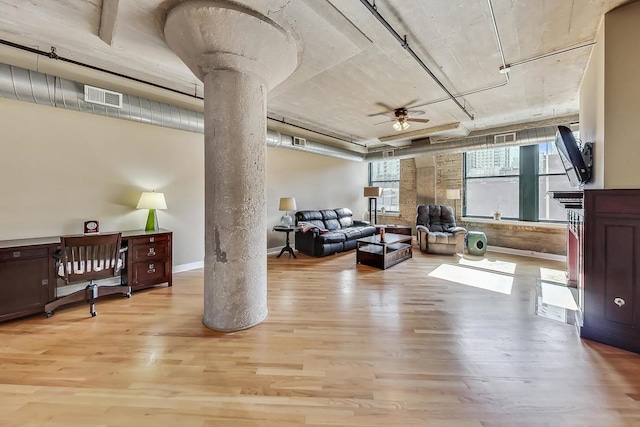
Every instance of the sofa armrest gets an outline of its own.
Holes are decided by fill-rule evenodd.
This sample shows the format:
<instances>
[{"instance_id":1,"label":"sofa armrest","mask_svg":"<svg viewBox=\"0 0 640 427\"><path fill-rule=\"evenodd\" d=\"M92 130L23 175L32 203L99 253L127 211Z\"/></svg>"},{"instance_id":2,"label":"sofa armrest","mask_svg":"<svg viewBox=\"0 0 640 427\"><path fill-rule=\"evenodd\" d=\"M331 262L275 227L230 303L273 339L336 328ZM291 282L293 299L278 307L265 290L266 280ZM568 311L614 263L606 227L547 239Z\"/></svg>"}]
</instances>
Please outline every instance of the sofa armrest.
<instances>
[{"instance_id":1,"label":"sofa armrest","mask_svg":"<svg viewBox=\"0 0 640 427\"><path fill-rule=\"evenodd\" d=\"M354 220L353 223L354 226L369 226L370 224L370 222L369 221L361 220Z\"/></svg>"}]
</instances>

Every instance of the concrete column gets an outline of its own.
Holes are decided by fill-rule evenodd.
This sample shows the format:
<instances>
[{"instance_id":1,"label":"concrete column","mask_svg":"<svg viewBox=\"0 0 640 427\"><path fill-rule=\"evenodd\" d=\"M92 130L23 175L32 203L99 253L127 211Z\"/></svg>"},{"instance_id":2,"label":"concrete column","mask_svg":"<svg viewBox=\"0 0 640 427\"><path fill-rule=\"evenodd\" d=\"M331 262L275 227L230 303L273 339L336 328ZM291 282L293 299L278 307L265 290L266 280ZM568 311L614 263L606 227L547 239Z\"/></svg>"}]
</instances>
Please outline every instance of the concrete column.
<instances>
[{"instance_id":1,"label":"concrete column","mask_svg":"<svg viewBox=\"0 0 640 427\"><path fill-rule=\"evenodd\" d=\"M205 85L205 255L204 324L209 328L222 331L234 331L251 327L261 322L267 316L266 167L266 96L268 90L286 78L297 66L297 49L290 34L268 18L235 3L199 0L180 4L169 13L165 27L165 37L171 48Z\"/></svg>"}]
</instances>

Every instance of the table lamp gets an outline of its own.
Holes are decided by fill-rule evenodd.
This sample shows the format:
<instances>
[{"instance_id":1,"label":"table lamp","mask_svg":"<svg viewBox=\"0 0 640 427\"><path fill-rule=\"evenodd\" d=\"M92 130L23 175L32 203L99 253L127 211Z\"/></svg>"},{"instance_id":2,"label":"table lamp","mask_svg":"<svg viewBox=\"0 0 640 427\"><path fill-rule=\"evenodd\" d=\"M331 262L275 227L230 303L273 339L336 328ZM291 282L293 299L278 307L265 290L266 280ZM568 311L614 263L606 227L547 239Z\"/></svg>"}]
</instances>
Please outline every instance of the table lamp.
<instances>
[{"instance_id":1,"label":"table lamp","mask_svg":"<svg viewBox=\"0 0 640 427\"><path fill-rule=\"evenodd\" d=\"M167 209L166 201L163 193L149 192L143 192L136 207L138 209L149 209L148 217L146 222L145 231L158 231L159 229L156 209Z\"/></svg>"},{"instance_id":2,"label":"table lamp","mask_svg":"<svg viewBox=\"0 0 640 427\"><path fill-rule=\"evenodd\" d=\"M294 211L297 209L296 202L294 197L286 197L284 198L280 198L279 207L279 211L285 211L285 214L281 218L281 224L286 227L290 227L293 223L293 220L291 216L289 216L288 211Z\"/></svg>"}]
</instances>

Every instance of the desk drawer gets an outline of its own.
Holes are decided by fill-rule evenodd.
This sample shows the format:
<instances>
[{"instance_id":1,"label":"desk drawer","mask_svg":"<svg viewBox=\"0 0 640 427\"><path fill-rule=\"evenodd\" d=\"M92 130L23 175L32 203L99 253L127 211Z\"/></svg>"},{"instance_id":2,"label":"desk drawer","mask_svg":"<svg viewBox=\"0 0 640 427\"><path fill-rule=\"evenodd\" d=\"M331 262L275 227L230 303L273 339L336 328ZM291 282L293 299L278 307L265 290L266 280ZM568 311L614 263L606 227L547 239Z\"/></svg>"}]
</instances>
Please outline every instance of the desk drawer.
<instances>
[{"instance_id":1,"label":"desk drawer","mask_svg":"<svg viewBox=\"0 0 640 427\"><path fill-rule=\"evenodd\" d=\"M154 284L161 283L168 280L167 273L165 269L165 261L160 261L158 262L140 262L133 264L132 268L133 272L133 281L132 286L135 287L136 285L153 283Z\"/></svg>"},{"instance_id":2,"label":"desk drawer","mask_svg":"<svg viewBox=\"0 0 640 427\"><path fill-rule=\"evenodd\" d=\"M130 243L130 246L134 246L148 244L161 243L165 243L169 241L169 235L163 234L165 235L155 235L151 236L139 237L129 239Z\"/></svg>"},{"instance_id":3,"label":"desk drawer","mask_svg":"<svg viewBox=\"0 0 640 427\"><path fill-rule=\"evenodd\" d=\"M144 260L151 260L160 259L162 260L168 257L168 244L165 242L160 242L158 243L152 243L140 245L136 245L128 249L132 251L132 257L134 262Z\"/></svg>"},{"instance_id":4,"label":"desk drawer","mask_svg":"<svg viewBox=\"0 0 640 427\"><path fill-rule=\"evenodd\" d=\"M0 251L0 261L32 258L45 257L49 257L49 249L46 247L42 247L40 248L34 248L26 249L18 248Z\"/></svg>"}]
</instances>

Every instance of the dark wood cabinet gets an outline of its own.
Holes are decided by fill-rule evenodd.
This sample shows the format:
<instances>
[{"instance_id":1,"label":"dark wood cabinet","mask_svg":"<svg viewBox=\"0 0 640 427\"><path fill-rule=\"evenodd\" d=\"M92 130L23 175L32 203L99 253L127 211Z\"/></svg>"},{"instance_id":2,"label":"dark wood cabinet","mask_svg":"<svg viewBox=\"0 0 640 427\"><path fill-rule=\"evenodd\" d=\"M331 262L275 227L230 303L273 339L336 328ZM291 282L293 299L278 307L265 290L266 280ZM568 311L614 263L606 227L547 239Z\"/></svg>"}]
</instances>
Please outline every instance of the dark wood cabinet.
<instances>
[{"instance_id":1,"label":"dark wood cabinet","mask_svg":"<svg viewBox=\"0 0 640 427\"><path fill-rule=\"evenodd\" d=\"M585 190L584 204L584 321L581 331L581 336L635 352L640 352L640 273L640 190Z\"/></svg>"},{"instance_id":2,"label":"dark wood cabinet","mask_svg":"<svg viewBox=\"0 0 640 427\"><path fill-rule=\"evenodd\" d=\"M123 236L125 243L128 247L128 260L126 270L123 274L132 290L138 290L165 283L172 287L172 233L167 231L160 231L141 236L140 235L132 236Z\"/></svg>"},{"instance_id":3,"label":"dark wood cabinet","mask_svg":"<svg viewBox=\"0 0 640 427\"><path fill-rule=\"evenodd\" d=\"M34 245L24 246L20 245L19 241L5 242L0 246L0 322L44 311L44 306L53 296L55 284L54 260L53 256L57 245L32 242Z\"/></svg>"}]
</instances>

